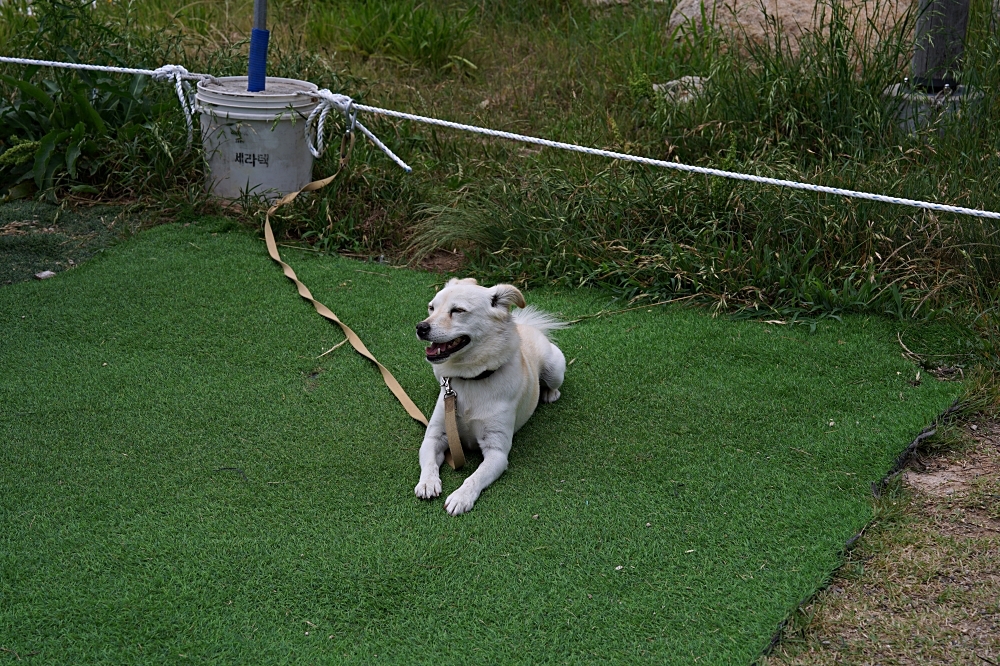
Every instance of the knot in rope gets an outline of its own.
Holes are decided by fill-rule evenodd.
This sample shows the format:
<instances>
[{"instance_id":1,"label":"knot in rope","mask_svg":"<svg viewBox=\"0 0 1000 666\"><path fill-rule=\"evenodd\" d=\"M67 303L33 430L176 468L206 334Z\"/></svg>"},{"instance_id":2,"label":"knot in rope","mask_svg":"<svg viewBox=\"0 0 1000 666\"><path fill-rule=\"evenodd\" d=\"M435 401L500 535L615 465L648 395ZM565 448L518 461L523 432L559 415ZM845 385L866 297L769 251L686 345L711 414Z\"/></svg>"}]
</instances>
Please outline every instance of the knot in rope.
<instances>
[{"instance_id":1,"label":"knot in rope","mask_svg":"<svg viewBox=\"0 0 1000 666\"><path fill-rule=\"evenodd\" d=\"M185 67L178 65L168 64L153 70L150 75L155 81L166 81L173 79L176 93L182 109L184 113L187 132L187 138L186 147L190 148L193 138L193 116L195 112L195 104L192 98L190 85L185 79L215 78L213 77L204 77L200 75L191 75Z\"/></svg>"},{"instance_id":2,"label":"knot in rope","mask_svg":"<svg viewBox=\"0 0 1000 666\"><path fill-rule=\"evenodd\" d=\"M308 149L314 158L319 159L325 153L325 122L331 110L337 110L344 114L346 126L345 138L350 138L356 129L360 131L382 151L407 172L412 172L411 168L396 155L361 123L357 119L358 108L352 98L346 95L331 92L328 88L315 91L302 91L298 94L308 95L315 98L319 98L317 105L309 115L305 124L305 132Z\"/></svg>"},{"instance_id":3,"label":"knot in rope","mask_svg":"<svg viewBox=\"0 0 1000 666\"><path fill-rule=\"evenodd\" d=\"M156 81L165 81L171 79L182 78L186 78L189 74L188 70L181 65L168 64L151 71L153 72L149 75Z\"/></svg>"},{"instance_id":4,"label":"knot in rope","mask_svg":"<svg viewBox=\"0 0 1000 666\"><path fill-rule=\"evenodd\" d=\"M329 105L345 113L349 111L350 107L354 104L354 100L350 96L332 92L328 89L321 89L310 93L314 96L318 97Z\"/></svg>"}]
</instances>

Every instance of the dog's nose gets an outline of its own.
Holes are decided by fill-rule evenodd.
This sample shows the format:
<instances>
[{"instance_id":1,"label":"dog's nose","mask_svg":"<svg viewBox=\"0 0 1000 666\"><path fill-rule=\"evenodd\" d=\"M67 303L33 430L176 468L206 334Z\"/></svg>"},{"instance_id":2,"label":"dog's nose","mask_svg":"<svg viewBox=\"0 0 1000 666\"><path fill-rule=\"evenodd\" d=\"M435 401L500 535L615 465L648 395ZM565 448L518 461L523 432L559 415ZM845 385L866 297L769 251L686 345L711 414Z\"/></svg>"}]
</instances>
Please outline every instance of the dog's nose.
<instances>
[{"instance_id":1,"label":"dog's nose","mask_svg":"<svg viewBox=\"0 0 1000 666\"><path fill-rule=\"evenodd\" d=\"M430 333L431 327L429 323L422 321L416 325L416 331L418 338L423 339L427 339L428 334Z\"/></svg>"}]
</instances>

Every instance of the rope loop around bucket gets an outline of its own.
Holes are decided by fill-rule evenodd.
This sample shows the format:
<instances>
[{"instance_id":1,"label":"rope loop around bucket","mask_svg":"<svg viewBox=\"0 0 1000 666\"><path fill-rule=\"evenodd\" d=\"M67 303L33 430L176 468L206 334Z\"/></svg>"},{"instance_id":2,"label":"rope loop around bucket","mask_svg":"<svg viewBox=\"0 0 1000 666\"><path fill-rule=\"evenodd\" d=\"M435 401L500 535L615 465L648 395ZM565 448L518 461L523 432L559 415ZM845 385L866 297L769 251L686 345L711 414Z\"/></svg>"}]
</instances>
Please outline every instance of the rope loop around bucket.
<instances>
[{"instance_id":1,"label":"rope loop around bucket","mask_svg":"<svg viewBox=\"0 0 1000 666\"><path fill-rule=\"evenodd\" d=\"M305 132L308 149L315 159L319 159L325 151L325 125L326 119L332 109L338 110L346 114L348 106L354 102L349 96L333 93L327 89L300 93L319 97L319 102L308 117L305 126Z\"/></svg>"}]
</instances>

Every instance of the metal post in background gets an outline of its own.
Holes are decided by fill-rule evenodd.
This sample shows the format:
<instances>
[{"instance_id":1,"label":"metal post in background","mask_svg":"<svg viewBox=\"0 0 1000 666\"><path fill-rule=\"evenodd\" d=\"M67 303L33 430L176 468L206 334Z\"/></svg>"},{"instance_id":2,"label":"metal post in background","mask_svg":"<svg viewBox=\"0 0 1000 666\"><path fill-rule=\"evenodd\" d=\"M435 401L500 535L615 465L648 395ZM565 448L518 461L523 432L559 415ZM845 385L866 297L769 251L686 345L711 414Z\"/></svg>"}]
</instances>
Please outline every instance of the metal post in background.
<instances>
[{"instance_id":1,"label":"metal post in background","mask_svg":"<svg viewBox=\"0 0 1000 666\"><path fill-rule=\"evenodd\" d=\"M939 94L947 87L954 91L958 85L968 21L970 0L920 0L916 29L916 40L911 65L914 85L925 92Z\"/></svg>"}]
</instances>

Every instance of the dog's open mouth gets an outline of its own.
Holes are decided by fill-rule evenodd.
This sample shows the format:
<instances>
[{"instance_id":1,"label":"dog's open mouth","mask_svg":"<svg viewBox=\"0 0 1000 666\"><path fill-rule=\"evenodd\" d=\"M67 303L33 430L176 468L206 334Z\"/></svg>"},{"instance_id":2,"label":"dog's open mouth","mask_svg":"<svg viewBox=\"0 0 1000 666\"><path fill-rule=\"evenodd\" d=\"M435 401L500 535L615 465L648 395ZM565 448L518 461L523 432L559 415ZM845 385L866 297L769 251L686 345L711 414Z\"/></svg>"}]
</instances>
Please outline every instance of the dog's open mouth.
<instances>
[{"instance_id":1,"label":"dog's open mouth","mask_svg":"<svg viewBox=\"0 0 1000 666\"><path fill-rule=\"evenodd\" d=\"M467 336L463 335L450 341L441 343L435 343L426 348L426 359L431 362L437 362L442 361L471 342L471 339Z\"/></svg>"}]
</instances>

